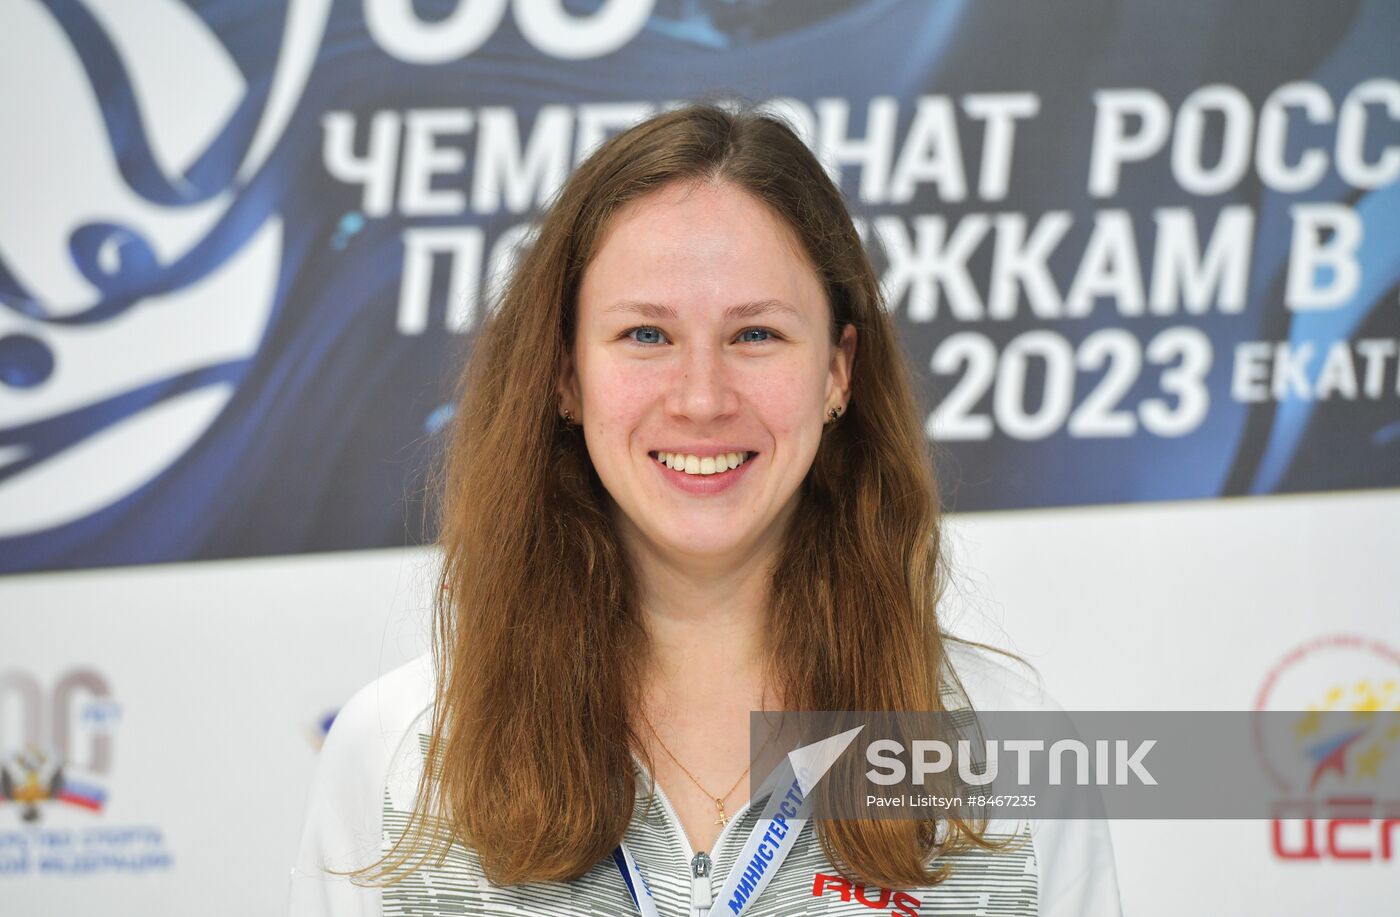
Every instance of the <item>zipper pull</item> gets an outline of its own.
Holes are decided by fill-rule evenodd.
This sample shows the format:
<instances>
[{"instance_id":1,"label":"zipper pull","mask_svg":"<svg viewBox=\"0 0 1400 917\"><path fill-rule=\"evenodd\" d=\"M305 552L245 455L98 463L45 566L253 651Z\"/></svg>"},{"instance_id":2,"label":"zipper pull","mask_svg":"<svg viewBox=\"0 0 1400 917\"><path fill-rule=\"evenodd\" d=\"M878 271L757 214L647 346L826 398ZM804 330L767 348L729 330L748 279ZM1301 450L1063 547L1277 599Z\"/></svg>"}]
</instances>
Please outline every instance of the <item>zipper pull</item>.
<instances>
[{"instance_id":1,"label":"zipper pull","mask_svg":"<svg viewBox=\"0 0 1400 917\"><path fill-rule=\"evenodd\" d=\"M713 894L710 883L711 860L708 854L702 851L695 854L691 861L692 879L692 910L707 910L713 904Z\"/></svg>"}]
</instances>

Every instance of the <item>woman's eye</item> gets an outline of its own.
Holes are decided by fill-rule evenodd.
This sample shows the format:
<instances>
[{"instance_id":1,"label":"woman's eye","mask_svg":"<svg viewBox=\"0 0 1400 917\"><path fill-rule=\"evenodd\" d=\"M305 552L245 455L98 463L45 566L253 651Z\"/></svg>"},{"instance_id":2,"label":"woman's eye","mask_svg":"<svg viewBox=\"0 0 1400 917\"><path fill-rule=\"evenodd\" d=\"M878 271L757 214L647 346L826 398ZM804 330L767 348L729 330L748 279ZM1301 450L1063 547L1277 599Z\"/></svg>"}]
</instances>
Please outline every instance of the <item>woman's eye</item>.
<instances>
[{"instance_id":1,"label":"woman's eye","mask_svg":"<svg viewBox=\"0 0 1400 917\"><path fill-rule=\"evenodd\" d=\"M746 329L740 332L739 337L740 339L750 343L758 343L767 340L774 335L770 329L754 327ZM745 336L751 334L765 335L760 338L746 338Z\"/></svg>"},{"instance_id":2,"label":"woman's eye","mask_svg":"<svg viewBox=\"0 0 1400 917\"><path fill-rule=\"evenodd\" d=\"M653 344L660 343L659 338L663 337L660 329L650 326L641 326L627 330L624 334L639 343L646 344Z\"/></svg>"}]
</instances>

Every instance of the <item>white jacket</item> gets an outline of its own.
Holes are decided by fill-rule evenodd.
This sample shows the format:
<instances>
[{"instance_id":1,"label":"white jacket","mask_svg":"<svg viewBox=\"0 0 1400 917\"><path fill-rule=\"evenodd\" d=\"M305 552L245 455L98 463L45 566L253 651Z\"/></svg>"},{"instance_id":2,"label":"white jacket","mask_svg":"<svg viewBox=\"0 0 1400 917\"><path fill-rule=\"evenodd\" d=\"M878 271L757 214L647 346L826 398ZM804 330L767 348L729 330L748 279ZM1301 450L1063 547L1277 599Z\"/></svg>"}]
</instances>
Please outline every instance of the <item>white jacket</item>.
<instances>
[{"instance_id":1,"label":"white jacket","mask_svg":"<svg viewBox=\"0 0 1400 917\"><path fill-rule=\"evenodd\" d=\"M291 879L291 917L377 917L403 914L616 915L637 914L618 868L608 859L575 881L495 888L487 883L473 851L455 845L442 867L421 868L408 879L386 888L362 887L325 870L350 870L374 862L405 822L412 807L429 726L433 689L431 660L427 655L387 674L358 692L341 710L325 742L311 791L300 851ZM1025 838L1000 852L972 851L950 857L952 876L939 886L895 892L880 889L844 890L826 861L811 825L804 829L793 850L745 914L760 917L779 915L1042 915L1046 917L1110 917L1122 914L1107 823L1101 820L1046 820L992 823L991 830ZM690 849L669 804L650 805L643 791L624 840L643 872L662 916L693 917ZM989 654L952 643L948 654L974 710L1053 710L1059 707L1035 684ZM712 883L718 889L761 813L745 805L714 844ZM639 768L642 787L651 785L648 776ZM725 908L717 901L711 911L718 917Z\"/></svg>"}]
</instances>

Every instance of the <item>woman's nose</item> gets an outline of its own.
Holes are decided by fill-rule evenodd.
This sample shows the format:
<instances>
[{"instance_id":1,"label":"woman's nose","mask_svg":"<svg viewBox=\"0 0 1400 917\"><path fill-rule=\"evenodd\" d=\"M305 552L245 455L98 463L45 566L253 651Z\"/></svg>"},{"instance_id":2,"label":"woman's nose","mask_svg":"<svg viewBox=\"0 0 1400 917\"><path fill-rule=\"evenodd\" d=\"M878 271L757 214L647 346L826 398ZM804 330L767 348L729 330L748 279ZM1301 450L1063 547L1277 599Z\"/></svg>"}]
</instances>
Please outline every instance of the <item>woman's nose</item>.
<instances>
[{"instance_id":1,"label":"woman's nose","mask_svg":"<svg viewBox=\"0 0 1400 917\"><path fill-rule=\"evenodd\" d=\"M702 422L733 413L737 409L738 397L721 349L715 346L689 347L681 360L679 369L680 377L674 386L673 411Z\"/></svg>"}]
</instances>

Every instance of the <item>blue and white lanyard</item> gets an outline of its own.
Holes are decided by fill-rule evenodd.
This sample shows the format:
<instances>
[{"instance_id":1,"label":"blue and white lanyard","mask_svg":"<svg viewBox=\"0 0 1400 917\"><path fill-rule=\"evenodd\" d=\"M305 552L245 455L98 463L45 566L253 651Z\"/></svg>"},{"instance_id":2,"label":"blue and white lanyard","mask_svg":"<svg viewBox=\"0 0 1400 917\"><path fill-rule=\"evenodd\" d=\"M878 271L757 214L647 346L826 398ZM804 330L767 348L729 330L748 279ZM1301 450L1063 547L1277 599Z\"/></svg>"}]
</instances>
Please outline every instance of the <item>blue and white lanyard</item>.
<instances>
[{"instance_id":1,"label":"blue and white lanyard","mask_svg":"<svg viewBox=\"0 0 1400 917\"><path fill-rule=\"evenodd\" d=\"M777 786L769 795L763 812L713 901L727 909L731 917L740 917L759 896L795 845L808 819L807 797L817 782L846 748L862 727L857 728L791 752L765 782L764 787ZM624 842L615 849L613 857L641 917L659 917L655 901L638 865ZM709 909L703 908L699 913L708 915Z\"/></svg>"}]
</instances>

